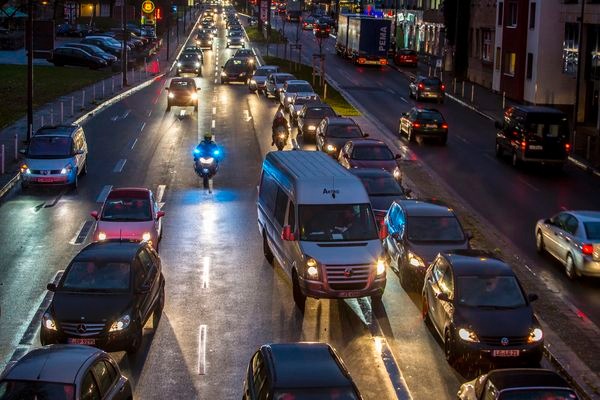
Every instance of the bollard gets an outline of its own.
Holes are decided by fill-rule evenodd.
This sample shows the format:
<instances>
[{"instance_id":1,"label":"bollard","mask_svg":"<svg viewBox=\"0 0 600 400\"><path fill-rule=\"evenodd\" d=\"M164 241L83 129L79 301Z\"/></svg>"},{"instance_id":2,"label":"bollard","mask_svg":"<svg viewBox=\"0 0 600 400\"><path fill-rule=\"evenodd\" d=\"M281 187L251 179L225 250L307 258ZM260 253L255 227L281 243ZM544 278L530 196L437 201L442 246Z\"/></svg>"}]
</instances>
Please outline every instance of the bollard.
<instances>
[{"instance_id":1,"label":"bollard","mask_svg":"<svg viewBox=\"0 0 600 400\"><path fill-rule=\"evenodd\" d=\"M465 83L466 82L462 81L461 97L463 97L464 99L464 95Z\"/></svg>"},{"instance_id":2,"label":"bollard","mask_svg":"<svg viewBox=\"0 0 600 400\"><path fill-rule=\"evenodd\" d=\"M471 103L475 102L474 101L474 84L472 84L471 97Z\"/></svg>"},{"instance_id":3,"label":"bollard","mask_svg":"<svg viewBox=\"0 0 600 400\"><path fill-rule=\"evenodd\" d=\"M323 98L326 99L327 99L327 82L325 82L324 87L324 94Z\"/></svg>"},{"instance_id":4,"label":"bollard","mask_svg":"<svg viewBox=\"0 0 600 400\"><path fill-rule=\"evenodd\" d=\"M453 94L456 94L456 78L454 78L453 81Z\"/></svg>"},{"instance_id":5,"label":"bollard","mask_svg":"<svg viewBox=\"0 0 600 400\"><path fill-rule=\"evenodd\" d=\"M505 105L505 91L503 91L502 96L502 108L504 111Z\"/></svg>"},{"instance_id":6,"label":"bollard","mask_svg":"<svg viewBox=\"0 0 600 400\"><path fill-rule=\"evenodd\" d=\"M14 137L14 160L17 161L18 159L18 134L15 134Z\"/></svg>"},{"instance_id":7,"label":"bollard","mask_svg":"<svg viewBox=\"0 0 600 400\"><path fill-rule=\"evenodd\" d=\"M64 122L64 104L61 100L60 105L60 123L63 124Z\"/></svg>"},{"instance_id":8,"label":"bollard","mask_svg":"<svg viewBox=\"0 0 600 400\"><path fill-rule=\"evenodd\" d=\"M428 72L428 76L431 76L431 66L429 66Z\"/></svg>"},{"instance_id":9,"label":"bollard","mask_svg":"<svg viewBox=\"0 0 600 400\"><path fill-rule=\"evenodd\" d=\"M71 99L71 109L70 116L73 117L74 115L74 96L72 96Z\"/></svg>"},{"instance_id":10,"label":"bollard","mask_svg":"<svg viewBox=\"0 0 600 400\"><path fill-rule=\"evenodd\" d=\"M54 124L54 116L53 107L51 107L50 114L50 125L53 126Z\"/></svg>"},{"instance_id":11,"label":"bollard","mask_svg":"<svg viewBox=\"0 0 600 400\"><path fill-rule=\"evenodd\" d=\"M81 109L84 109L85 107L85 89L84 91L83 89L82 94Z\"/></svg>"},{"instance_id":12,"label":"bollard","mask_svg":"<svg viewBox=\"0 0 600 400\"><path fill-rule=\"evenodd\" d=\"M1 146L1 174L3 175L5 172L5 146L3 143Z\"/></svg>"}]
</instances>

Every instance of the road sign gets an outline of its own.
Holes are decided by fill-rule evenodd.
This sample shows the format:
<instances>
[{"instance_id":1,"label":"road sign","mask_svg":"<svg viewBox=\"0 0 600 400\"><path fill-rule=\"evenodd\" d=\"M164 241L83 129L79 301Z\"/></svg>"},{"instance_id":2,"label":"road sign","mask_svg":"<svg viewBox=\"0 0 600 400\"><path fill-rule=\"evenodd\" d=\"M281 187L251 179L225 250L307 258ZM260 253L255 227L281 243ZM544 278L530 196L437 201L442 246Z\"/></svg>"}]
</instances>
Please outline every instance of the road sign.
<instances>
[{"instance_id":1,"label":"road sign","mask_svg":"<svg viewBox=\"0 0 600 400\"><path fill-rule=\"evenodd\" d=\"M150 0L145 0L144 2L143 0L141 7L143 12L149 14L154 12L155 8L155 7L154 3Z\"/></svg>"},{"instance_id":2,"label":"road sign","mask_svg":"<svg viewBox=\"0 0 600 400\"><path fill-rule=\"evenodd\" d=\"M436 62L436 68L441 68L442 66L442 59L437 59Z\"/></svg>"}]
</instances>

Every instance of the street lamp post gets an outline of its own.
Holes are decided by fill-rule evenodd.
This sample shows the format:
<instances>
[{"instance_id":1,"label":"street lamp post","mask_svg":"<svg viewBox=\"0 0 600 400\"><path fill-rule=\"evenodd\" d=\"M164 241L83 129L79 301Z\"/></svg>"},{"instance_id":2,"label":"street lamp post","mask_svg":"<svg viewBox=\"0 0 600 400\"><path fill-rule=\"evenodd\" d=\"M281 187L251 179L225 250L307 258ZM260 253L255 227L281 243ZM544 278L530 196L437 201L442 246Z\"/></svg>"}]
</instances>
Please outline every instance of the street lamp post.
<instances>
[{"instance_id":1,"label":"street lamp post","mask_svg":"<svg viewBox=\"0 0 600 400\"><path fill-rule=\"evenodd\" d=\"M121 19L123 32L122 45L122 86L124 87L128 85L127 74L127 35L126 12L126 0L122 0Z\"/></svg>"},{"instance_id":2,"label":"street lamp post","mask_svg":"<svg viewBox=\"0 0 600 400\"><path fill-rule=\"evenodd\" d=\"M582 49L582 43L583 29L585 10L585 0L581 0L581 4L579 20L578 46L577 59L576 85L575 92L575 96L573 116L573 134L571 140L572 148L574 148L574 144L576 133L576 128L578 120L579 98L580 94L580 90L582 55L581 57Z\"/></svg>"},{"instance_id":3,"label":"street lamp post","mask_svg":"<svg viewBox=\"0 0 600 400\"><path fill-rule=\"evenodd\" d=\"M27 7L28 12L27 21L27 33L26 37L27 43L27 116L27 142L30 141L33 134L33 0L28 0Z\"/></svg>"}]
</instances>

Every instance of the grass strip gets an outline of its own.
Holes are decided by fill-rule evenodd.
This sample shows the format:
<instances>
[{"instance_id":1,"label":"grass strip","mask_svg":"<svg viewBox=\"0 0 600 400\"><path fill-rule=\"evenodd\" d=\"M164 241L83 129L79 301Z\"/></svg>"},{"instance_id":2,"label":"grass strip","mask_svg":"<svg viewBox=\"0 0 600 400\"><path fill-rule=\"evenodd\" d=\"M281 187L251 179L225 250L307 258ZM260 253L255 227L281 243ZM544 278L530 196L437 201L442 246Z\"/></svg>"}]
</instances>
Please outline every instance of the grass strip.
<instances>
[{"instance_id":1,"label":"grass strip","mask_svg":"<svg viewBox=\"0 0 600 400\"><path fill-rule=\"evenodd\" d=\"M256 26L246 26L245 29L247 34L250 41L256 43L267 43L267 39L264 36L262 31ZM281 44L287 42L286 38L283 37L279 31L275 29L271 29L271 33L268 42L272 44L277 44L277 43Z\"/></svg>"},{"instance_id":2,"label":"grass strip","mask_svg":"<svg viewBox=\"0 0 600 400\"><path fill-rule=\"evenodd\" d=\"M34 65L34 92L33 103L34 109L63 96L115 74L108 70L96 71L84 68L41 66ZM0 98L0 129L6 127L26 114L27 108L27 65L0 65L0 93L5 93Z\"/></svg>"},{"instance_id":3,"label":"grass strip","mask_svg":"<svg viewBox=\"0 0 600 400\"><path fill-rule=\"evenodd\" d=\"M313 87L316 93L319 94L323 101L331 106L337 114L345 116L359 116L362 114L357 110L335 89L331 85L327 85L327 97L324 99L324 88L321 84L320 86L318 77L316 77ZM271 56L264 56L263 58L266 64L279 66L282 71L291 73L299 79L305 80L312 84L313 80L312 73L312 67L302 64L292 63L288 60Z\"/></svg>"}]
</instances>

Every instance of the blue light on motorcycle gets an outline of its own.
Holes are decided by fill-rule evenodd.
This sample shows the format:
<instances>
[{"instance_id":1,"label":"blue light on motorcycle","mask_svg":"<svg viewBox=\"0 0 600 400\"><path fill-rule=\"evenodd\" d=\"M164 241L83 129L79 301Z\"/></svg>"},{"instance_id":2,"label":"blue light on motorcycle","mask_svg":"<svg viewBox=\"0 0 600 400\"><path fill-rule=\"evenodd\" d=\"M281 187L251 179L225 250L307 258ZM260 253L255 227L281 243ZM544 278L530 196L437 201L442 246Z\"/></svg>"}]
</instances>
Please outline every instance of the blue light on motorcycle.
<instances>
[{"instance_id":1,"label":"blue light on motorcycle","mask_svg":"<svg viewBox=\"0 0 600 400\"><path fill-rule=\"evenodd\" d=\"M199 154L200 152L200 150L196 148L197 149L194 149L193 153L195 154Z\"/></svg>"},{"instance_id":2,"label":"blue light on motorcycle","mask_svg":"<svg viewBox=\"0 0 600 400\"><path fill-rule=\"evenodd\" d=\"M215 156L220 154L220 150L214 150L213 152L213 156L214 154Z\"/></svg>"}]
</instances>

